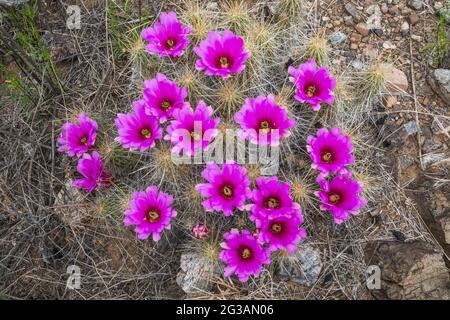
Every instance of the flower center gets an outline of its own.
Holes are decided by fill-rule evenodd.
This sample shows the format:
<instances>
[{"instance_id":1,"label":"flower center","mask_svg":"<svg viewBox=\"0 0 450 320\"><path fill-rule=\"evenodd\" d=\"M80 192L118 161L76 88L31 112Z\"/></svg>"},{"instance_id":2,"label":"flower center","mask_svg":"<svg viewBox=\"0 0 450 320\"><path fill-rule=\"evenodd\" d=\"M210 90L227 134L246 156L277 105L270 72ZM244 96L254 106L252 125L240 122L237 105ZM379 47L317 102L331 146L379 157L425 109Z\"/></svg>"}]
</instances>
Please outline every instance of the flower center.
<instances>
[{"instance_id":1,"label":"flower center","mask_svg":"<svg viewBox=\"0 0 450 320\"><path fill-rule=\"evenodd\" d=\"M324 152L323 152L321 156L323 162L328 163L332 160L332 153L328 151Z\"/></svg>"},{"instance_id":2,"label":"flower center","mask_svg":"<svg viewBox=\"0 0 450 320\"><path fill-rule=\"evenodd\" d=\"M147 139L150 139L152 136L151 132L147 129L145 128L140 131L141 135Z\"/></svg>"},{"instance_id":3,"label":"flower center","mask_svg":"<svg viewBox=\"0 0 450 320\"><path fill-rule=\"evenodd\" d=\"M165 102L161 103L161 109L162 109L166 111L171 107L171 103L167 101L163 101Z\"/></svg>"},{"instance_id":4,"label":"flower center","mask_svg":"<svg viewBox=\"0 0 450 320\"><path fill-rule=\"evenodd\" d=\"M232 187L228 186L224 186L222 190L222 192L225 198L229 199L232 198L233 194L233 190Z\"/></svg>"},{"instance_id":5,"label":"flower center","mask_svg":"<svg viewBox=\"0 0 450 320\"><path fill-rule=\"evenodd\" d=\"M172 39L168 39L166 42L167 47L170 51L171 48L172 50L175 44L174 40Z\"/></svg>"},{"instance_id":6,"label":"flower center","mask_svg":"<svg viewBox=\"0 0 450 320\"><path fill-rule=\"evenodd\" d=\"M275 209L279 208L280 204L279 200L273 197L269 197L266 201L265 206L270 209Z\"/></svg>"},{"instance_id":7,"label":"flower center","mask_svg":"<svg viewBox=\"0 0 450 320\"><path fill-rule=\"evenodd\" d=\"M273 223L271 226L271 231L274 233L280 233L282 231L282 227L281 224L277 223Z\"/></svg>"},{"instance_id":8,"label":"flower center","mask_svg":"<svg viewBox=\"0 0 450 320\"><path fill-rule=\"evenodd\" d=\"M154 209L150 209L146 214L145 219L150 222L152 223L156 222L160 220L160 216L161 216L159 211Z\"/></svg>"},{"instance_id":9,"label":"flower center","mask_svg":"<svg viewBox=\"0 0 450 320\"><path fill-rule=\"evenodd\" d=\"M240 253L241 258L245 260L249 260L252 256L252 252L250 248L245 246L246 247L241 248Z\"/></svg>"},{"instance_id":10,"label":"flower center","mask_svg":"<svg viewBox=\"0 0 450 320\"><path fill-rule=\"evenodd\" d=\"M271 128L269 122L264 120L260 122L260 127L261 131L265 134L269 133L271 130Z\"/></svg>"},{"instance_id":11,"label":"flower center","mask_svg":"<svg viewBox=\"0 0 450 320\"><path fill-rule=\"evenodd\" d=\"M338 202L341 198L338 194L334 193L333 193L328 196L328 200L332 203L334 203L334 204Z\"/></svg>"},{"instance_id":12,"label":"flower center","mask_svg":"<svg viewBox=\"0 0 450 320\"><path fill-rule=\"evenodd\" d=\"M193 140L196 141L201 141L201 134L198 133L194 131L192 132L190 133L192 134L190 134Z\"/></svg>"},{"instance_id":13,"label":"flower center","mask_svg":"<svg viewBox=\"0 0 450 320\"><path fill-rule=\"evenodd\" d=\"M308 86L308 87L306 91L306 95L310 98L314 96L316 92L316 86L312 85Z\"/></svg>"},{"instance_id":14,"label":"flower center","mask_svg":"<svg viewBox=\"0 0 450 320\"><path fill-rule=\"evenodd\" d=\"M227 57L220 57L219 62L221 68L229 68L229 62Z\"/></svg>"},{"instance_id":15,"label":"flower center","mask_svg":"<svg viewBox=\"0 0 450 320\"><path fill-rule=\"evenodd\" d=\"M82 136L84 137L81 137L80 142L81 144L86 145L87 141L87 137L86 136Z\"/></svg>"}]
</instances>

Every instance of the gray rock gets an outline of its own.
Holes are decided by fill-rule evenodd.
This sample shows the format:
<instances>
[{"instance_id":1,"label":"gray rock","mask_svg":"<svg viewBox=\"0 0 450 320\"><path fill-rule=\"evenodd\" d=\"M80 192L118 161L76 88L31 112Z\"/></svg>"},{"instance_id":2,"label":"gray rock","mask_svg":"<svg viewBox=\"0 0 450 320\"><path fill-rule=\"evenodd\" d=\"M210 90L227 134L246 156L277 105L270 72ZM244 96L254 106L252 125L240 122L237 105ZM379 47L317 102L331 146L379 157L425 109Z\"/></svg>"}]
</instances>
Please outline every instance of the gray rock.
<instances>
[{"instance_id":1,"label":"gray rock","mask_svg":"<svg viewBox=\"0 0 450 320\"><path fill-rule=\"evenodd\" d=\"M399 128L398 125L397 125L393 123L389 123L384 126L383 134L385 137L384 143L385 147L391 149L400 147L404 145L409 136L406 131L406 130L403 126Z\"/></svg>"},{"instance_id":2,"label":"gray rock","mask_svg":"<svg viewBox=\"0 0 450 320\"><path fill-rule=\"evenodd\" d=\"M180 264L181 270L178 274L176 280L177 284L181 287L184 292L188 294L194 294L212 290L214 277L218 275L220 271L217 265L201 256L200 254L194 253L183 253L180 259Z\"/></svg>"},{"instance_id":3,"label":"gray rock","mask_svg":"<svg viewBox=\"0 0 450 320\"><path fill-rule=\"evenodd\" d=\"M421 10L423 6L423 2L420 0L411 0L409 1L408 2L408 6L413 9L417 10Z\"/></svg>"},{"instance_id":4,"label":"gray rock","mask_svg":"<svg viewBox=\"0 0 450 320\"><path fill-rule=\"evenodd\" d=\"M442 148L443 146L443 144L439 141L434 138L426 138L422 146L422 149L424 153L430 153L438 150Z\"/></svg>"},{"instance_id":5,"label":"gray rock","mask_svg":"<svg viewBox=\"0 0 450 320\"><path fill-rule=\"evenodd\" d=\"M442 117L435 117L432 122L431 127L431 131L436 134L445 134L450 132L450 119Z\"/></svg>"},{"instance_id":6,"label":"gray rock","mask_svg":"<svg viewBox=\"0 0 450 320\"><path fill-rule=\"evenodd\" d=\"M409 31L409 27L410 29L409 23L406 21L404 21L401 25L400 29L402 33L403 34L407 34Z\"/></svg>"},{"instance_id":7,"label":"gray rock","mask_svg":"<svg viewBox=\"0 0 450 320\"><path fill-rule=\"evenodd\" d=\"M421 161L421 162L425 168L427 168L447 159L447 155L443 152L439 153L429 153L422 156Z\"/></svg>"},{"instance_id":8,"label":"gray rock","mask_svg":"<svg viewBox=\"0 0 450 320\"><path fill-rule=\"evenodd\" d=\"M301 243L296 253L295 253L280 260L277 271L278 275L284 279L292 281L302 285L311 286L316 282L322 269L322 263L320 253L318 249L307 243Z\"/></svg>"},{"instance_id":9,"label":"gray rock","mask_svg":"<svg viewBox=\"0 0 450 320\"><path fill-rule=\"evenodd\" d=\"M0 5L12 6L16 6L26 3L24 2L28 2L28 0L0 0Z\"/></svg>"},{"instance_id":10,"label":"gray rock","mask_svg":"<svg viewBox=\"0 0 450 320\"><path fill-rule=\"evenodd\" d=\"M450 105L450 70L448 69L437 69L433 71L428 79L428 81L433 90L443 99L443 101Z\"/></svg>"},{"instance_id":11,"label":"gray rock","mask_svg":"<svg viewBox=\"0 0 450 320\"><path fill-rule=\"evenodd\" d=\"M404 127L408 135L413 135L417 133L418 131L418 127L416 121L412 120L405 124L404 123Z\"/></svg>"},{"instance_id":12,"label":"gray rock","mask_svg":"<svg viewBox=\"0 0 450 320\"><path fill-rule=\"evenodd\" d=\"M399 161L399 165L402 170L406 170L409 167L414 163L414 159L407 155L399 155L398 157Z\"/></svg>"},{"instance_id":13,"label":"gray rock","mask_svg":"<svg viewBox=\"0 0 450 320\"><path fill-rule=\"evenodd\" d=\"M344 22L346 26L350 26L353 25L354 21L353 23L353 19L352 16L344 16Z\"/></svg>"},{"instance_id":14,"label":"gray rock","mask_svg":"<svg viewBox=\"0 0 450 320\"><path fill-rule=\"evenodd\" d=\"M329 36L329 40L332 45L337 45L343 43L347 38L346 34L342 33L344 32L337 31L335 32Z\"/></svg>"},{"instance_id":15,"label":"gray rock","mask_svg":"<svg viewBox=\"0 0 450 320\"><path fill-rule=\"evenodd\" d=\"M366 12L370 14L369 18L367 20L367 27L368 25L369 30L382 30L382 22L381 24L382 17L382 13L380 7L377 5L373 5L369 6Z\"/></svg>"},{"instance_id":16,"label":"gray rock","mask_svg":"<svg viewBox=\"0 0 450 320\"><path fill-rule=\"evenodd\" d=\"M359 21L361 20L361 16L359 12L356 8L352 3L346 3L344 7L347 12L357 21Z\"/></svg>"},{"instance_id":17,"label":"gray rock","mask_svg":"<svg viewBox=\"0 0 450 320\"><path fill-rule=\"evenodd\" d=\"M356 59L351 62L352 67L357 70L362 70L364 66L363 62L361 60L357 59Z\"/></svg>"}]
</instances>

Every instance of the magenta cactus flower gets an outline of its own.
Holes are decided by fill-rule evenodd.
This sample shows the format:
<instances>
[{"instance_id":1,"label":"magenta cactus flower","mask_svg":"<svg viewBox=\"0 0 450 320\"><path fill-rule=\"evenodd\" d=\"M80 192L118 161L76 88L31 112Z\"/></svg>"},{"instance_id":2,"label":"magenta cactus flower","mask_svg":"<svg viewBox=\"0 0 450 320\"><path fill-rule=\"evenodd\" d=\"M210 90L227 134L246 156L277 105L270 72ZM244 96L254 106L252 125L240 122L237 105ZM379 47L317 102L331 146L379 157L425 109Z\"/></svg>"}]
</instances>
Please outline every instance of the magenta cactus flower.
<instances>
[{"instance_id":1,"label":"magenta cactus flower","mask_svg":"<svg viewBox=\"0 0 450 320\"><path fill-rule=\"evenodd\" d=\"M362 190L361 184L357 180L353 180L350 176L350 174L345 174L347 175L336 176L329 183L322 174L318 176L317 181L320 185L321 191L317 192L316 194L322 202L320 209L329 211L332 215L335 222L339 224L351 218L351 215L357 215L360 209L366 205L366 201L364 197L359 195Z\"/></svg>"},{"instance_id":2,"label":"magenta cactus flower","mask_svg":"<svg viewBox=\"0 0 450 320\"><path fill-rule=\"evenodd\" d=\"M307 149L310 155L312 162L312 167L321 171L325 176L329 173L346 173L347 171L345 167L353 163L354 159L352 152L353 147L349 136L344 134L340 128L333 128L329 130L325 128L322 128L318 130L316 137L310 136L307 137Z\"/></svg>"},{"instance_id":3,"label":"magenta cactus flower","mask_svg":"<svg viewBox=\"0 0 450 320\"><path fill-rule=\"evenodd\" d=\"M328 70L325 68L318 68L314 59L310 59L305 63L300 65L296 68L291 66L288 68L288 72L291 76L290 81L296 85L296 92L295 99L303 103L309 104L314 111L319 111L322 103L330 105L334 102L335 98L333 91L336 86L336 80L330 76Z\"/></svg>"},{"instance_id":4,"label":"magenta cactus flower","mask_svg":"<svg viewBox=\"0 0 450 320\"><path fill-rule=\"evenodd\" d=\"M198 101L195 111L188 107L181 109L176 109L174 113L174 119L167 128L167 133L164 137L165 140L171 141L173 145L172 152L179 155L183 150L189 156L194 155L197 150L204 150L219 132L218 125L221 117L213 118L213 109L202 101Z\"/></svg>"},{"instance_id":5,"label":"magenta cactus flower","mask_svg":"<svg viewBox=\"0 0 450 320\"><path fill-rule=\"evenodd\" d=\"M78 117L78 125L74 123L68 122L63 124L61 133L58 139L58 144L60 145L58 149L59 152L67 152L69 157L80 156L84 153L88 152L90 148L94 146L95 140L96 139L97 123L86 115L83 111Z\"/></svg>"},{"instance_id":6,"label":"magenta cactus flower","mask_svg":"<svg viewBox=\"0 0 450 320\"><path fill-rule=\"evenodd\" d=\"M118 114L115 122L119 135L115 140L120 143L121 143L124 148L128 148L131 150L139 150L142 152L155 146L155 141L162 138L162 130L156 117L146 114L146 104L144 100L138 100L133 102L133 112L126 114Z\"/></svg>"},{"instance_id":7,"label":"magenta cactus flower","mask_svg":"<svg viewBox=\"0 0 450 320\"><path fill-rule=\"evenodd\" d=\"M263 265L267 265L270 264L270 251L259 244L257 240L249 231L244 229L240 235L238 229L232 229L231 231L224 234L224 239L227 241L220 244L223 249L219 255L220 259L227 265L223 274L227 277L236 274L241 282L246 282L251 275L257 276L261 273Z\"/></svg>"},{"instance_id":8,"label":"magenta cactus flower","mask_svg":"<svg viewBox=\"0 0 450 320\"><path fill-rule=\"evenodd\" d=\"M170 229L171 225L170 226L171 219L175 217L177 213L172 207L173 197L163 192L158 190L156 186L150 186L144 191L138 192L134 192L128 208L124 214L124 222L125 226L129 226L136 225L135 229L138 239L146 240L151 234L154 242L160 240L162 231L165 229Z\"/></svg>"},{"instance_id":9,"label":"magenta cactus flower","mask_svg":"<svg viewBox=\"0 0 450 320\"><path fill-rule=\"evenodd\" d=\"M244 40L229 30L225 30L221 34L217 32L209 32L207 36L206 40L201 41L199 46L193 48L194 52L201 58L196 61L196 68L201 71L204 71L206 75L213 76L229 77L233 73L241 73L245 67L245 61L249 58L250 52L244 50Z\"/></svg>"},{"instance_id":10,"label":"magenta cactus flower","mask_svg":"<svg viewBox=\"0 0 450 320\"><path fill-rule=\"evenodd\" d=\"M200 223L198 224L192 228L192 233L196 239L200 240L204 240L205 239L209 236L210 232L210 231L206 224Z\"/></svg>"},{"instance_id":11,"label":"magenta cactus flower","mask_svg":"<svg viewBox=\"0 0 450 320\"><path fill-rule=\"evenodd\" d=\"M87 192L91 192L98 188L108 188L111 184L111 176L108 170L104 168L100 155L96 151L92 151L92 155L88 153L83 154L82 158L79 159L77 165L77 170L84 178L77 179L72 182L72 186L79 188L84 188Z\"/></svg>"},{"instance_id":12,"label":"magenta cactus flower","mask_svg":"<svg viewBox=\"0 0 450 320\"><path fill-rule=\"evenodd\" d=\"M285 250L290 254L294 253L297 249L297 246L301 239L306 238L306 230L299 227L304 221L300 209L295 207L289 215L277 213L278 214L272 214L263 218L255 219L256 227L260 230L258 235L260 243L268 243L270 252L281 249Z\"/></svg>"},{"instance_id":13,"label":"magenta cactus flower","mask_svg":"<svg viewBox=\"0 0 450 320\"><path fill-rule=\"evenodd\" d=\"M291 196L290 191L291 186L285 182L280 182L276 176L271 177L260 177L255 180L256 188L252 193L251 197L253 204L248 205L248 208L251 212L250 219L254 221L257 219L263 219L270 215L281 214L289 215L293 209L300 210L298 204L294 203Z\"/></svg>"},{"instance_id":14,"label":"magenta cactus flower","mask_svg":"<svg viewBox=\"0 0 450 320\"><path fill-rule=\"evenodd\" d=\"M205 199L202 204L207 211L216 211L223 212L225 216L229 216L233 214L233 209L236 208L243 210L245 205L245 201L251 196L250 183L250 179L248 178L246 169L234 163L230 163L224 164L221 169L216 163L209 163L203 171L202 176L209 183L199 184L195 187Z\"/></svg>"},{"instance_id":15,"label":"magenta cactus flower","mask_svg":"<svg viewBox=\"0 0 450 320\"><path fill-rule=\"evenodd\" d=\"M178 20L175 12L162 12L160 15L160 22L156 22L152 27L146 28L141 32L141 38L144 40L149 42L146 46L147 52L159 55L161 57L178 57L182 55L189 44L189 40L188 36L192 29L191 26L184 27L180 21Z\"/></svg>"},{"instance_id":16,"label":"magenta cactus flower","mask_svg":"<svg viewBox=\"0 0 450 320\"><path fill-rule=\"evenodd\" d=\"M174 111L189 106L189 103L185 101L188 95L186 88L182 87L181 88L174 82L166 78L165 75L158 73L155 78L144 82L144 89L143 93L144 99L148 106L147 109L147 113L158 118L160 122L164 122L173 116Z\"/></svg>"},{"instance_id":17,"label":"magenta cactus flower","mask_svg":"<svg viewBox=\"0 0 450 320\"><path fill-rule=\"evenodd\" d=\"M289 129L295 126L295 120L288 117L287 109L281 107L277 104L273 95L268 95L267 97L261 96L254 98L247 98L240 111L235 114L234 119L241 127L241 136L253 143L263 145L269 144L274 146L279 144L280 137L288 137L290 133Z\"/></svg>"}]
</instances>

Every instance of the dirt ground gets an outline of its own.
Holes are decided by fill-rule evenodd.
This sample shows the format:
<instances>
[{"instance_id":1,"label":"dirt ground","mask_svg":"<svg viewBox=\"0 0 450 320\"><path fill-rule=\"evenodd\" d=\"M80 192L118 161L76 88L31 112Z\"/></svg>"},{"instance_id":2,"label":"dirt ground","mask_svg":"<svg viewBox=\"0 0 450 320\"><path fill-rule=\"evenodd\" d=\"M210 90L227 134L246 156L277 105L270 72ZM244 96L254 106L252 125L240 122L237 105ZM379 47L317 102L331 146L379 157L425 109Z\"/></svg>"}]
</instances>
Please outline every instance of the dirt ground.
<instances>
[{"instance_id":1,"label":"dirt ground","mask_svg":"<svg viewBox=\"0 0 450 320\"><path fill-rule=\"evenodd\" d=\"M188 233L198 217L204 217L199 201L189 192L198 181L200 167L175 169L163 165L163 148L142 155L130 154L112 148L113 119L118 112L125 112L140 90L141 80L167 66L154 64L140 57L146 54L133 37L142 27L151 25L160 11L172 9L178 12L185 6L184 2L79 0L75 1L37 1L34 31L48 50L52 64L39 56L40 49L21 49L41 66L23 71L14 55L1 48L1 80L0 149L5 156L0 160L0 299L106 299L183 298L192 296L183 291L177 283L181 256L187 252L208 252L208 244L196 243ZM369 147L356 152L360 168L356 174L367 184L370 205L367 210L344 225L336 225L319 212L311 191L303 204L310 237L307 243L317 251L321 261L321 270L313 284L306 285L278 278L272 269L244 287L237 282L218 277L214 279L214 288L201 294L196 298L367 299L396 297L391 293L375 294L366 288L364 272L370 263L367 259L369 249L377 242L396 242L392 250L415 252L414 258L404 258L406 275L416 262L427 257L438 253L436 265L442 277L435 281L432 298L448 299L450 256L450 138L448 128L450 121L450 101L437 94L430 84L434 70L450 68L449 54L436 64L426 46L435 42L439 11L446 1L424 0L420 9L414 9L408 0L360 1L331 0L327 1L305 1L307 10L301 17L312 27L307 31L317 33L329 40L328 64L336 76L351 74L354 87L370 65L379 62L390 62L407 77L407 88L397 93L387 89L370 101L371 109L355 136L356 145ZM68 186L77 163L56 152L56 140L61 124L83 110L92 112L105 132L99 149L106 155L113 175L120 177L111 190L87 195ZM122 227L122 213L131 192L145 185L148 181L158 181L183 199L181 217L169 235L157 243L137 241L132 231ZM302 180L313 186L314 180L303 149L306 133L297 133L292 144L293 155L284 157L282 176L291 181ZM67 30L65 9L68 4L79 4L82 14L82 29ZM83 275L82 290L67 290L67 265L79 265ZM275 17L278 1L248 1L248 8ZM302 129L340 122L326 112L319 121L308 112L304 117ZM37 77L36 86L10 88L14 83L11 73L27 78ZM300 60L296 55L297 38L293 37L292 54L284 53L277 63L287 65ZM231 224L245 225L238 216L227 222L223 219L206 217L210 223L225 229ZM17 43L21 26L1 25L3 36L9 31L11 43ZM374 4L380 11L379 22L372 30L360 24L375 16ZM215 11L222 9L223 1L200 1L200 7ZM417 294L404 294L399 298L430 298L420 290ZM334 43L330 38L335 32L346 37ZM348 11L348 3L353 5L359 20ZM402 275L398 281L400 288L408 288ZM124 33L132 40L127 42L117 34ZM57 72L53 74L48 65L56 66ZM389 263L402 263L389 256ZM357 96L352 89L344 94Z\"/></svg>"}]
</instances>

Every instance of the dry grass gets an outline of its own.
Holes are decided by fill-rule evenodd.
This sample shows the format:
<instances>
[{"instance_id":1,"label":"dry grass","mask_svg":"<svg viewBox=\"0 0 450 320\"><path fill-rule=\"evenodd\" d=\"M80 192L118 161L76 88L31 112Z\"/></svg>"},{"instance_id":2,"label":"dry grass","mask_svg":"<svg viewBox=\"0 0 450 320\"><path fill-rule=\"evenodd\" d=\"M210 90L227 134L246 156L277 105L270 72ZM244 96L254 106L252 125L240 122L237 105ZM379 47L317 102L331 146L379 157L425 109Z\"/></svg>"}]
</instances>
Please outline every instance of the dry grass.
<instances>
[{"instance_id":1,"label":"dry grass","mask_svg":"<svg viewBox=\"0 0 450 320\"><path fill-rule=\"evenodd\" d=\"M103 18L109 9L100 4L84 16L85 27L70 34L77 47L76 59L66 66L62 81L67 89L53 96L44 95L35 105L23 106L1 95L4 111L0 116L0 148L2 152L0 177L1 207L0 222L0 293L7 298L35 298L86 299L99 298L130 299L183 297L183 292L175 283L181 252L196 252L218 264L218 246L224 232L237 225L252 227L244 215L228 218L205 212L194 187L200 180L201 165L176 165L170 159L170 146L160 142L156 148L143 154L125 151L112 141L116 133L112 124L117 113L129 111L131 101L140 97L143 81L161 71L189 89L191 105L202 99L211 103L222 117L223 128L233 126L232 116L246 97L272 93L298 122L291 137L282 143L282 166L277 176L293 185L293 196L302 206L311 243L322 252L323 269L317 283L308 288L281 281L273 272L275 264L244 285L233 279L216 278L214 290L196 298L238 299L301 298L313 299L360 298L364 291L363 245L371 240L392 239L392 230L400 231L412 239L422 238L431 241L416 211L390 175L378 137L367 116L374 99L382 91L383 79L376 67L363 74L368 90L363 94L354 89L352 80L360 77L341 70L330 70L342 80L335 105L316 113L294 101L292 87L287 81L286 62L292 57L297 64L312 56L326 65L329 60L329 48L319 26L302 20L287 18L316 12L298 0L276 1L281 11L290 15L265 20L263 2L257 3L250 11L246 10L244 1L227 1L219 20L216 9L208 9L203 2L191 0L180 5L165 5L140 21L136 7L118 15L120 29L114 31ZM244 73L224 81L204 77L192 68L196 57L188 52L177 61L160 60L146 54L136 36L141 27L153 23L160 9L175 8L183 20L193 26L193 45L204 39L208 31L228 27L242 33L252 54ZM317 122L326 127L339 126L353 137L357 162L352 168L363 182L369 205L359 216L342 225L334 225L329 214L319 210L319 203L313 193L317 189L305 146L306 136L315 134ZM86 195L66 186L74 174L75 162L56 152L56 139L61 123L77 114L83 109L99 122L102 133L98 147L115 177L114 186L108 190ZM166 232L159 243L136 240L132 232L122 226L122 213L133 191L141 190L152 183L174 195L178 216L171 231ZM82 271L82 286L80 290L66 290L67 265L78 264ZM198 222L207 223L214 232L210 240L203 242L193 239L190 230ZM252 182L262 172L260 167L249 164L248 169ZM114 42L121 44L120 56L113 47ZM57 20L48 28L54 28L65 22Z\"/></svg>"}]
</instances>

